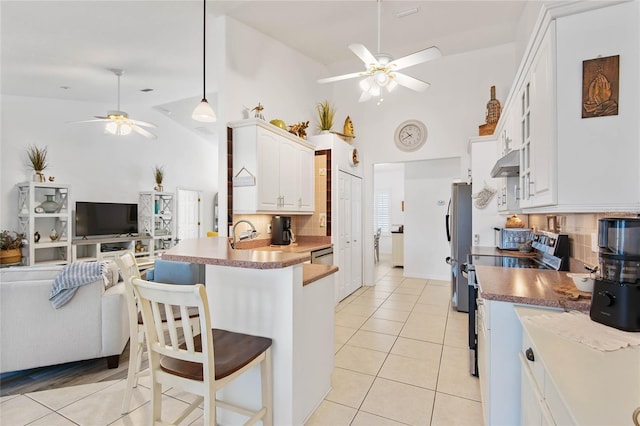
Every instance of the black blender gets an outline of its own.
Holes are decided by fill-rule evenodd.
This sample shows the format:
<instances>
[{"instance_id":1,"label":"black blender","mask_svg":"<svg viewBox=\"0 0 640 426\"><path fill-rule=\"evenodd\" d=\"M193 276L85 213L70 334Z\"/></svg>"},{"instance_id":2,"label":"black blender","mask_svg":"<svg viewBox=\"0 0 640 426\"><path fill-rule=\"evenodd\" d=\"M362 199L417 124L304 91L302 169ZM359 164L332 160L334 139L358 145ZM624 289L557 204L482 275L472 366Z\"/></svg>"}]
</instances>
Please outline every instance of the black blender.
<instances>
[{"instance_id":1,"label":"black blender","mask_svg":"<svg viewBox=\"0 0 640 426\"><path fill-rule=\"evenodd\" d=\"M640 217L630 217L628 218L608 218L600 219L598 225L598 239L601 276L595 280L590 311L591 320L625 331L640 331Z\"/></svg>"}]
</instances>

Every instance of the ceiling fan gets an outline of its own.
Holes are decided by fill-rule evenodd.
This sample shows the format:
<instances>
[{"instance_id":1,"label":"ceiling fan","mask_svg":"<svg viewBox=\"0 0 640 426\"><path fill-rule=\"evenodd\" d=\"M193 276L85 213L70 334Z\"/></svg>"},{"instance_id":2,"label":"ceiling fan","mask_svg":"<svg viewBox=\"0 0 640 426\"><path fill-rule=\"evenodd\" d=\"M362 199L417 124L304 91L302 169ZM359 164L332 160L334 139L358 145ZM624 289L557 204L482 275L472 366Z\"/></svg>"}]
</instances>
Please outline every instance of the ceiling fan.
<instances>
[{"instance_id":1,"label":"ceiling fan","mask_svg":"<svg viewBox=\"0 0 640 426\"><path fill-rule=\"evenodd\" d=\"M363 44L350 44L349 49L365 63L365 71L357 72L320 79L317 83L328 83L358 77L366 77L359 82L363 93L358 101L363 102L379 96L382 101L382 89L386 87L389 93L398 85L420 92L426 90L431 84L398 72L400 70L441 57L441 52L437 47L433 46L395 60L390 55L380 52L381 0L378 0L378 52L375 56Z\"/></svg>"},{"instance_id":2,"label":"ceiling fan","mask_svg":"<svg viewBox=\"0 0 640 426\"><path fill-rule=\"evenodd\" d=\"M158 137L142 127L156 128L156 124L131 119L126 112L120 110L120 79L124 72L122 69L108 69L117 76L118 82L117 111L108 111L106 116L94 116L95 119L75 122L77 123L100 122L106 123L105 128L105 133L121 136L127 135L134 131L149 139L154 139Z\"/></svg>"}]
</instances>

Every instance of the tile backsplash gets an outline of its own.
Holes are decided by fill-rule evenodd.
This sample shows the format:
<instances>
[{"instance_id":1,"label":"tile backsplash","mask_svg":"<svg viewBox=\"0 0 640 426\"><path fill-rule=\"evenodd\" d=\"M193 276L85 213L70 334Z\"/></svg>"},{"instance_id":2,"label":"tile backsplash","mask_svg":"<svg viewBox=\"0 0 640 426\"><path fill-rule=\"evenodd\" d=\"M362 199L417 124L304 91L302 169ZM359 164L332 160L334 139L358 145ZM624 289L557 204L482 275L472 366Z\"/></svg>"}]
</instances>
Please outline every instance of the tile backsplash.
<instances>
[{"instance_id":1,"label":"tile backsplash","mask_svg":"<svg viewBox=\"0 0 640 426\"><path fill-rule=\"evenodd\" d=\"M565 233L569 235L570 255L573 262L579 262L593 266L598 264L598 253L593 251L592 247L597 245L598 220L605 217L635 217L638 213L577 213L573 214L554 215L558 233ZM548 230L549 219L551 215L539 214L529 214L529 226L535 229L542 230Z\"/></svg>"}]
</instances>

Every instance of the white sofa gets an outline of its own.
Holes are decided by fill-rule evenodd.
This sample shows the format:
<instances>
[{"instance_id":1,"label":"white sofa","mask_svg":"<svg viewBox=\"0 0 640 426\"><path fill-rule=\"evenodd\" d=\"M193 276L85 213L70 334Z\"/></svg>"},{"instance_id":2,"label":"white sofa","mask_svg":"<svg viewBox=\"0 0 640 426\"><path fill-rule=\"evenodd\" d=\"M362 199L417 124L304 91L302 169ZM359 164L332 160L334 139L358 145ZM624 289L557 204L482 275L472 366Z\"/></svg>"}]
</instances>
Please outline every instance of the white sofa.
<instances>
[{"instance_id":1,"label":"white sofa","mask_svg":"<svg viewBox=\"0 0 640 426\"><path fill-rule=\"evenodd\" d=\"M52 283L62 266L43 266L39 267L14 267L0 269L0 369L1 373L82 360L107 357L108 368L115 368L129 338L128 315L123 282L116 284L105 290L105 283L102 279L80 287L71 300L59 309L54 309L48 299Z\"/></svg>"}]
</instances>

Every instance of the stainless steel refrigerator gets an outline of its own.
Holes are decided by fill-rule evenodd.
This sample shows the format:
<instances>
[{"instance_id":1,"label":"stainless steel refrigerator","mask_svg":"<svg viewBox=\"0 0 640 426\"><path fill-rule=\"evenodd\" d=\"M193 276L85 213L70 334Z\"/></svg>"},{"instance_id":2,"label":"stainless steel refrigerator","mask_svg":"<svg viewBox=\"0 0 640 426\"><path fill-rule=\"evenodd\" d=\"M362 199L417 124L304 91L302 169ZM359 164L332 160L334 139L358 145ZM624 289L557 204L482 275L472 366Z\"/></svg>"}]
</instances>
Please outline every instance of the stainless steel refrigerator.
<instances>
[{"instance_id":1,"label":"stainless steel refrigerator","mask_svg":"<svg viewBox=\"0 0 640 426\"><path fill-rule=\"evenodd\" d=\"M463 276L460 270L461 265L467 262L467 257L470 252L472 241L472 200L471 185L464 183L452 183L451 197L448 208L446 218L446 231L451 250L451 255L446 260L451 266L452 305L459 311L468 312L469 308L468 284L467 277Z\"/></svg>"}]
</instances>

